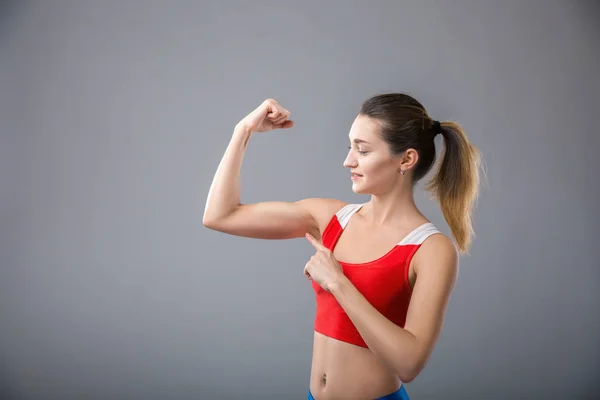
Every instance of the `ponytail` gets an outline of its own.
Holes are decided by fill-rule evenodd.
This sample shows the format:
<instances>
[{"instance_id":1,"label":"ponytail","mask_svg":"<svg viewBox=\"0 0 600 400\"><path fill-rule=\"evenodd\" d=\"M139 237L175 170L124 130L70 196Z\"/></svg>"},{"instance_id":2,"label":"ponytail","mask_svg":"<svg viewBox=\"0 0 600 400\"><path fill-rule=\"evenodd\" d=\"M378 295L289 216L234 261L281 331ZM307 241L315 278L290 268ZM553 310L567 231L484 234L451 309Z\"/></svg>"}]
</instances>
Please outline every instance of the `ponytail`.
<instances>
[{"instance_id":1,"label":"ponytail","mask_svg":"<svg viewBox=\"0 0 600 400\"><path fill-rule=\"evenodd\" d=\"M444 139L444 148L441 161L437 163L437 169L431 179L427 182L425 189L431 192L434 199L439 202L443 215L450 228L460 253L468 253L474 234L472 223L472 211L478 196L480 183L479 170L482 160L478 149L469 142L461 126L457 123L445 120L441 125L441 133Z\"/></svg>"}]
</instances>

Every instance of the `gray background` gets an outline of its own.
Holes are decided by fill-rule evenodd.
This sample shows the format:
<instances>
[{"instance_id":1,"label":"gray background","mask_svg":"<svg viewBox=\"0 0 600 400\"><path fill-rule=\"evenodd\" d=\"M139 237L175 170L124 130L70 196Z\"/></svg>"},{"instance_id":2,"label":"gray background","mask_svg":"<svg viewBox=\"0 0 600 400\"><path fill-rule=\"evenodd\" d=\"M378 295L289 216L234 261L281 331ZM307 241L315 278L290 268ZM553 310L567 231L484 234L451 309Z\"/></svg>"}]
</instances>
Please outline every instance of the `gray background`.
<instances>
[{"instance_id":1,"label":"gray background","mask_svg":"<svg viewBox=\"0 0 600 400\"><path fill-rule=\"evenodd\" d=\"M356 203L369 200L352 192L348 172L342 167L350 125L363 99L382 91L407 91L423 102L435 119L457 119L485 156L488 178L475 215L476 240L470 257L462 257L459 281L450 302L445 328L427 368L407 388L413 399L579 399L600 397L600 279L598 255L598 120L600 12L596 1L275 1L80 1L2 2L0 19L0 214L0 399L304 399L308 388L314 309L313 291L301 271L313 250L305 240L265 241L227 236L202 227L202 215L209 185L236 122L270 96L290 110L297 127L253 137L242 170L242 201L291 200L314 196L335 197ZM437 205L419 188L415 196L422 209L445 233L449 232Z\"/></svg>"}]
</instances>

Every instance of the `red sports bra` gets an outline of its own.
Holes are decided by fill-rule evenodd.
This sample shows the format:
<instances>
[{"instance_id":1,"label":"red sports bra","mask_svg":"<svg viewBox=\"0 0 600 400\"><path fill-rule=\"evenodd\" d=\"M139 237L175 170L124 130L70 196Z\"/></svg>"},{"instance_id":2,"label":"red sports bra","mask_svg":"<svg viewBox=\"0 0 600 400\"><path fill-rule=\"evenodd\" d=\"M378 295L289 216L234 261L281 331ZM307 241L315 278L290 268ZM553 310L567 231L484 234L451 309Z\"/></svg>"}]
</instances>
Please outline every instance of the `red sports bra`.
<instances>
[{"instance_id":1,"label":"red sports bra","mask_svg":"<svg viewBox=\"0 0 600 400\"><path fill-rule=\"evenodd\" d=\"M399 326L404 327L408 307L412 291L408 278L409 265L412 257L426 238L433 234L441 232L431 223L425 223L415 229L384 255L375 260L365 263L349 263L338 261L342 267L345 275L369 302L373 306L386 317ZM348 316L332 294L321 288L316 282L312 281L312 285L316 295L316 314L314 326L314 330L322 334L336 339L363 347L368 347ZM361 208L363 204L348 204L341 209L333 216L323 233L322 238L323 245L332 251L351 216Z\"/></svg>"}]
</instances>

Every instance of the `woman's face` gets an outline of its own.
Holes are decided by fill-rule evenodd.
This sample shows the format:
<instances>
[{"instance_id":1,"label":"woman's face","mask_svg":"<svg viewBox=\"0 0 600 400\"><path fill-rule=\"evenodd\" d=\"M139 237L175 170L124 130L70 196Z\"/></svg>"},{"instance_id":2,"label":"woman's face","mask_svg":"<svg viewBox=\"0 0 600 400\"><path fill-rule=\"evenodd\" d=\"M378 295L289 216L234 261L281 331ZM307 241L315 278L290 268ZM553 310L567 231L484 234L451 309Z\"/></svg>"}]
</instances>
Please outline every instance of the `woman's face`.
<instances>
[{"instance_id":1,"label":"woman's face","mask_svg":"<svg viewBox=\"0 0 600 400\"><path fill-rule=\"evenodd\" d=\"M396 185L401 176L399 171L400 167L400 159L391 156L388 146L380 136L380 126L376 120L366 116L359 115L352 124L349 135L350 142L349 151L343 165L350 169L354 192L362 194L378 194L388 192L392 186Z\"/></svg>"}]
</instances>

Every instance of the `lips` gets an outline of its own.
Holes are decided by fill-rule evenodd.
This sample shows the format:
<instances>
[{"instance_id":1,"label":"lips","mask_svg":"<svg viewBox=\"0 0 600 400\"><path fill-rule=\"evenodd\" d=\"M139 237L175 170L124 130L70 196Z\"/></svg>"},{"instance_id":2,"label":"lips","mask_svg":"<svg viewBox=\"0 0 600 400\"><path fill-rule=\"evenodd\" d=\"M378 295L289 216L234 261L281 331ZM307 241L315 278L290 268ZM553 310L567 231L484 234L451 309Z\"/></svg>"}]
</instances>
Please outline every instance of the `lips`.
<instances>
[{"instance_id":1,"label":"lips","mask_svg":"<svg viewBox=\"0 0 600 400\"><path fill-rule=\"evenodd\" d=\"M354 173L351 173L351 177L352 179L357 178L363 177L362 176L362 175Z\"/></svg>"}]
</instances>

